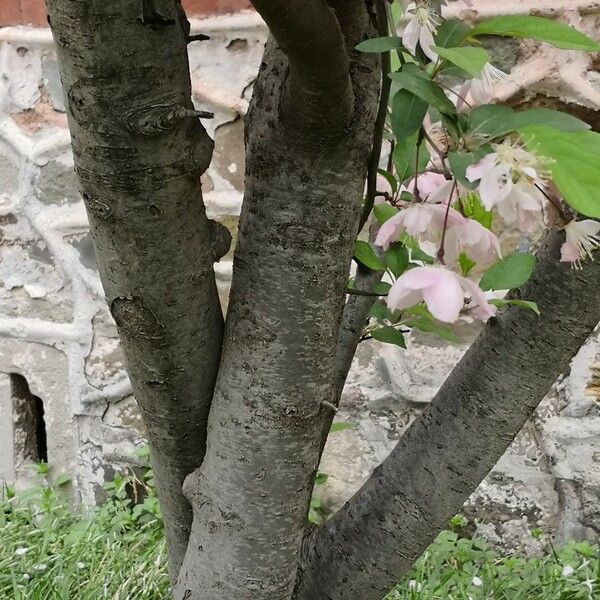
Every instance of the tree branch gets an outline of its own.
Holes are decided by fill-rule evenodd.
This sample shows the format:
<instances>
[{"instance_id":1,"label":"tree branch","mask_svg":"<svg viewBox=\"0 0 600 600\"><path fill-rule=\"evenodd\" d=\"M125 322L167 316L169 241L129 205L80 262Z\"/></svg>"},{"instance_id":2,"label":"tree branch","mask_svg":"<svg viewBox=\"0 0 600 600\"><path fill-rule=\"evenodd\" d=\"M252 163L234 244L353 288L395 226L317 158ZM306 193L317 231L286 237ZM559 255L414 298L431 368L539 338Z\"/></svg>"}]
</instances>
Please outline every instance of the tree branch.
<instances>
[{"instance_id":1,"label":"tree branch","mask_svg":"<svg viewBox=\"0 0 600 600\"><path fill-rule=\"evenodd\" d=\"M492 468L600 320L600 305L596 296L600 285L600 263L588 261L581 271L572 270L560 262L560 246L565 234L551 233L538 255L538 264L531 280L521 290L521 297L538 302L542 316L511 307L492 320L449 377L422 416L415 421L392 452L351 500L324 526L307 539L296 596L297 600L360 598L364 600L380 600L411 566Z\"/></svg>"},{"instance_id":2,"label":"tree branch","mask_svg":"<svg viewBox=\"0 0 600 600\"><path fill-rule=\"evenodd\" d=\"M104 0L92 3L67 0L47 0L47 10L55 40L64 91L76 169L88 214L99 269L110 310L118 326L126 364L146 427L166 531L172 580L177 575L187 544L192 517L191 507L181 491L184 478L200 464L204 453L207 417L219 360L223 322L212 265L223 252L223 232L205 216L199 178L210 162L213 145L193 108L186 48L186 22L178 2Z\"/></svg>"},{"instance_id":3,"label":"tree branch","mask_svg":"<svg viewBox=\"0 0 600 600\"><path fill-rule=\"evenodd\" d=\"M324 0L252 0L254 6L265 21L276 40L287 56L289 63L289 74L282 100L282 107L284 120L300 130L318 134L320 138L339 132L347 126L353 114L354 98L349 72L349 62L345 41L338 21L333 11Z\"/></svg>"},{"instance_id":4,"label":"tree branch","mask_svg":"<svg viewBox=\"0 0 600 600\"><path fill-rule=\"evenodd\" d=\"M188 549L174 593L176 600L289 600L292 592L320 450L321 425L332 413L334 353L342 310L377 106L379 74L379 57L351 51L360 40L373 35L364 0L347 0L355 34L347 37L355 102L355 116L346 133L333 143L322 145L290 143L290 127L278 117L288 60L273 38L268 42L246 122L246 185L234 263L231 297L221 363L209 420L206 461L186 480L185 490L194 507L194 520ZM284 3L267 3L289 17L299 6L295 0ZM301 29L308 26L303 10L296 16ZM309 10L321 3L310 1Z\"/></svg>"},{"instance_id":5,"label":"tree branch","mask_svg":"<svg viewBox=\"0 0 600 600\"><path fill-rule=\"evenodd\" d=\"M375 124L373 146L368 165L367 189L366 196L358 228L359 233L367 222L372 211L377 193L377 178L380 161L391 87L391 80L389 76L391 69L390 52L383 52L381 60L382 73L380 99L377 118ZM389 31L386 0L376 0L376 11L378 35L383 38L388 35Z\"/></svg>"}]
</instances>

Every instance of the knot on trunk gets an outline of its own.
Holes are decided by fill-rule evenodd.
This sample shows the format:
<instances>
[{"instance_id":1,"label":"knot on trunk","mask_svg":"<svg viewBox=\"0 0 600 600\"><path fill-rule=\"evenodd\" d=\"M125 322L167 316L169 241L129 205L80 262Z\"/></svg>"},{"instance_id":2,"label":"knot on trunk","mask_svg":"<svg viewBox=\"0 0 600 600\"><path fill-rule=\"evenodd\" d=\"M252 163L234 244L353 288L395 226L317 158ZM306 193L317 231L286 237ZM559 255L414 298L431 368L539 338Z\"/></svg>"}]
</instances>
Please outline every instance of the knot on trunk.
<instances>
[{"instance_id":1,"label":"knot on trunk","mask_svg":"<svg viewBox=\"0 0 600 600\"><path fill-rule=\"evenodd\" d=\"M165 336L166 332L165 328L158 320L155 314L143 304L141 298L137 297L118 297L113 299L110 305L110 311L121 333L131 338L138 339L148 339L153 340L160 339Z\"/></svg>"},{"instance_id":2,"label":"knot on trunk","mask_svg":"<svg viewBox=\"0 0 600 600\"><path fill-rule=\"evenodd\" d=\"M121 118L122 123L128 131L137 134L152 136L158 135L171 128L183 120L190 118L213 118L214 114L210 112L194 110L178 104L170 103L165 103L149 106L137 107L129 110L124 113Z\"/></svg>"}]
</instances>

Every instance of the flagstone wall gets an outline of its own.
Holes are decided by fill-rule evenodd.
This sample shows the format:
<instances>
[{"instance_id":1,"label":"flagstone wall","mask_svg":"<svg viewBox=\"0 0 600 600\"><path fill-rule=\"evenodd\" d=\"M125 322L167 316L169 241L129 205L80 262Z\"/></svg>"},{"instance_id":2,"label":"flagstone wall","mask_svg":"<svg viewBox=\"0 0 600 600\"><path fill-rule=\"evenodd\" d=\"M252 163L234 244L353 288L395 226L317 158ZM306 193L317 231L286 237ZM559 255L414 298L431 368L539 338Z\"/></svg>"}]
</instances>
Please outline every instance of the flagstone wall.
<instances>
[{"instance_id":1,"label":"flagstone wall","mask_svg":"<svg viewBox=\"0 0 600 600\"><path fill-rule=\"evenodd\" d=\"M69 136L51 36L45 25L43 1L0 0L0 31L0 478L26 485L33 459L48 458L53 478L65 473L73 478L73 494L85 502L94 502L102 496L101 485L114 471L136 463L132 452L143 443L143 430L125 371L114 324L104 304L85 213L73 172ZM530 532L536 527L555 534L558 540L596 538L600 533L600 345L598 333L581 349L566 378L557 383L534 417L466 506L465 512L489 539L505 547L534 552L540 543ZM353 492L387 453L432 396L478 331L470 325L461 332L464 343L454 347L422 334L413 336L406 351L372 342L362 343L349 379L338 419L355 425L332 435L320 470L330 477L316 492L331 511ZM209 215L225 223L234 235L243 193L243 122L267 32L261 21L244 0L188 0L194 31L210 34L209 42L193 42L189 48L194 97L197 107L215 112L215 119L207 123L215 140L215 157L203 180ZM497 94L515 106L549 106L571 111L600 131L600 62L597 56L559 51L536 43L490 39L495 63L512 74ZM571 24L600 40L600 3L588 0L474 0L472 9L459 1L449 3L448 14L474 20L508 12L550 16ZM220 293L225 304L231 268L231 254L216 266Z\"/></svg>"}]
</instances>

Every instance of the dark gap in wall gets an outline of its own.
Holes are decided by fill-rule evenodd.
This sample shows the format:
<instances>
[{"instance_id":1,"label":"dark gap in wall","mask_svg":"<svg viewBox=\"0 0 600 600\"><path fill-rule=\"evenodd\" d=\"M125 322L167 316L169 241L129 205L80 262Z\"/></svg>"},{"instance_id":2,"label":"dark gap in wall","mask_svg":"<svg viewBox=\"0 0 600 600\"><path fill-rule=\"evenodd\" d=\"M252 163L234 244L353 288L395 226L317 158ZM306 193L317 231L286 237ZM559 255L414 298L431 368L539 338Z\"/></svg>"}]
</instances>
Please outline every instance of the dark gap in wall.
<instances>
[{"instance_id":1,"label":"dark gap in wall","mask_svg":"<svg viewBox=\"0 0 600 600\"><path fill-rule=\"evenodd\" d=\"M47 437L43 401L31 392L27 380L21 375L12 372L10 376L14 430L13 428L13 439L15 459L15 464L21 464L25 462L48 462Z\"/></svg>"}]
</instances>

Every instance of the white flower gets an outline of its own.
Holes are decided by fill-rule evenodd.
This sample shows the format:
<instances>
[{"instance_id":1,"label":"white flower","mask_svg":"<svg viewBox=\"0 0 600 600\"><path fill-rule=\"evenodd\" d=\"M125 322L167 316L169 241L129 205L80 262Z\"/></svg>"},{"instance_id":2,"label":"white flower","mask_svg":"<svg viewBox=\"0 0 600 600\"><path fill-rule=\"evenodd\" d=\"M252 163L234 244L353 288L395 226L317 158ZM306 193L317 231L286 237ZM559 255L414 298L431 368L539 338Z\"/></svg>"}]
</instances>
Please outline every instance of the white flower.
<instances>
[{"instance_id":1,"label":"white flower","mask_svg":"<svg viewBox=\"0 0 600 600\"><path fill-rule=\"evenodd\" d=\"M22 579L26 581L28 581L30 579L30 575L26 573L22 575Z\"/></svg>"},{"instance_id":2,"label":"white flower","mask_svg":"<svg viewBox=\"0 0 600 600\"><path fill-rule=\"evenodd\" d=\"M561 262L570 262L576 268L581 268L581 261L588 257L593 260L592 252L600 247L600 222L587 219L588 220L577 221L573 220L565 226L566 240L561 249Z\"/></svg>"},{"instance_id":3,"label":"white flower","mask_svg":"<svg viewBox=\"0 0 600 600\"><path fill-rule=\"evenodd\" d=\"M39 571L43 571L47 570L48 566L45 564L38 564L33 567L34 570Z\"/></svg>"},{"instance_id":4,"label":"white flower","mask_svg":"<svg viewBox=\"0 0 600 600\"><path fill-rule=\"evenodd\" d=\"M575 571L573 567L569 565L566 565L562 570L562 576L566 578L570 577Z\"/></svg>"},{"instance_id":5,"label":"white flower","mask_svg":"<svg viewBox=\"0 0 600 600\"><path fill-rule=\"evenodd\" d=\"M484 66L480 75L467 82L461 94L463 97L469 92L474 104L489 104L495 97L495 91L498 85L509 76L506 73L488 62Z\"/></svg>"},{"instance_id":6,"label":"white flower","mask_svg":"<svg viewBox=\"0 0 600 600\"><path fill-rule=\"evenodd\" d=\"M15 550L15 555L20 556L22 556L26 554L30 549L31 548L20 547Z\"/></svg>"},{"instance_id":7,"label":"white flower","mask_svg":"<svg viewBox=\"0 0 600 600\"><path fill-rule=\"evenodd\" d=\"M422 590L422 583L418 582L415 580L410 580L408 585L409 589L419 592Z\"/></svg>"},{"instance_id":8,"label":"white flower","mask_svg":"<svg viewBox=\"0 0 600 600\"><path fill-rule=\"evenodd\" d=\"M480 587L484 584L483 583L482 579L477 576L474 576L472 579L472 584L476 587Z\"/></svg>"},{"instance_id":9,"label":"white flower","mask_svg":"<svg viewBox=\"0 0 600 600\"><path fill-rule=\"evenodd\" d=\"M467 168L466 177L472 182L479 181L478 191L483 205L488 211L496 207L504 220L510 223L517 223L522 231L529 232L534 229L540 217L544 202L543 196L537 186L542 182L543 170L540 160L516 143L506 141L493 147L495 151L485 157L478 163Z\"/></svg>"},{"instance_id":10,"label":"white flower","mask_svg":"<svg viewBox=\"0 0 600 600\"><path fill-rule=\"evenodd\" d=\"M85 564L82 562L77 562L76 564L76 568L80 570L85 568Z\"/></svg>"},{"instance_id":11,"label":"white flower","mask_svg":"<svg viewBox=\"0 0 600 600\"><path fill-rule=\"evenodd\" d=\"M438 59L437 55L432 48L435 44L434 36L439 22L436 14L424 0L417 0L417 2L411 2L406 9L406 15L409 19L402 36L403 46L415 56L417 44L419 44L426 56L433 61Z\"/></svg>"}]
</instances>

